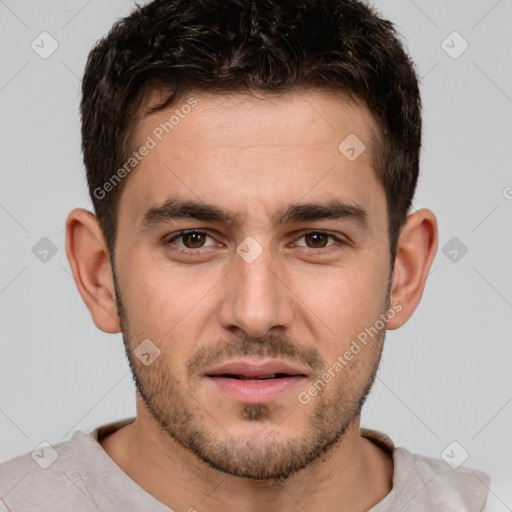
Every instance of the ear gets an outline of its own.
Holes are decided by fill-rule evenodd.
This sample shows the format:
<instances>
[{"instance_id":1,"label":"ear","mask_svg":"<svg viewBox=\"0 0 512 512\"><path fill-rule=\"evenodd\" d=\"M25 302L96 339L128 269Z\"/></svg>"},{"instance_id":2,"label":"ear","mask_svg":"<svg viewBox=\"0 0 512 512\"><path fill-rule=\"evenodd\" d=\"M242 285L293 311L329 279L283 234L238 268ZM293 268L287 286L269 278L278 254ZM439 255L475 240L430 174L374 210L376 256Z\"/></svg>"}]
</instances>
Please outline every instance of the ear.
<instances>
[{"instance_id":1,"label":"ear","mask_svg":"<svg viewBox=\"0 0 512 512\"><path fill-rule=\"evenodd\" d=\"M102 230L96 216L85 209L77 208L70 212L66 220L66 252L77 288L92 317L95 324L99 329L107 333L117 333L121 331L117 310L112 272L111 270L109 254Z\"/></svg>"},{"instance_id":2,"label":"ear","mask_svg":"<svg viewBox=\"0 0 512 512\"><path fill-rule=\"evenodd\" d=\"M409 319L420 302L431 265L437 251L438 239L437 220L433 212L427 209L420 209L409 215L406 223L403 227L399 239L390 295L390 304L399 303L402 307L393 318L388 321L387 329L391 330L399 328Z\"/></svg>"}]
</instances>

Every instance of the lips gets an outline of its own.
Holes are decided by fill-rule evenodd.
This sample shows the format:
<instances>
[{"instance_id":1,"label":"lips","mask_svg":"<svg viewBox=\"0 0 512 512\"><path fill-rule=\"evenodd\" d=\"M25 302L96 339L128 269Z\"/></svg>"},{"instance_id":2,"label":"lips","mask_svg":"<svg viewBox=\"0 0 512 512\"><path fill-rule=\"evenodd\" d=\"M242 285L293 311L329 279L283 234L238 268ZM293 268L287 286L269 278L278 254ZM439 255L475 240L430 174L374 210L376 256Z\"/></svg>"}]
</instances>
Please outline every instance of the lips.
<instances>
[{"instance_id":1,"label":"lips","mask_svg":"<svg viewBox=\"0 0 512 512\"><path fill-rule=\"evenodd\" d=\"M291 377L307 377L307 372L299 367L295 367L285 362L277 360L263 361L265 362L238 361L230 362L214 368L210 369L205 372L205 376L214 378L219 377L241 380L258 380L281 379Z\"/></svg>"},{"instance_id":2,"label":"lips","mask_svg":"<svg viewBox=\"0 0 512 512\"><path fill-rule=\"evenodd\" d=\"M225 397L236 402L245 404L268 403L284 398L293 391L298 392L297 388L303 384L308 375L308 370L282 361L273 359L251 358L245 358L241 360L233 361L208 369L204 375L208 386Z\"/></svg>"}]
</instances>

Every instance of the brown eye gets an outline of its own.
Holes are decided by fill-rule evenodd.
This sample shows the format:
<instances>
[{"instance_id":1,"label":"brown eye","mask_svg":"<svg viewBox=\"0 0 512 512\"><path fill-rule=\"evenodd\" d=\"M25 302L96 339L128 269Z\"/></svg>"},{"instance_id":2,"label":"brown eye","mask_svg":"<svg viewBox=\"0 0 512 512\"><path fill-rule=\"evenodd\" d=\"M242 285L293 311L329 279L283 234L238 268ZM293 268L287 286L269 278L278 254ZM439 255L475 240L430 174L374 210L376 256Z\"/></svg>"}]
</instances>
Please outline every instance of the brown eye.
<instances>
[{"instance_id":1,"label":"brown eye","mask_svg":"<svg viewBox=\"0 0 512 512\"><path fill-rule=\"evenodd\" d=\"M336 245L342 245L344 242L334 235L326 232L318 231L311 231L303 234L300 238L305 240L307 244L296 244L302 247L306 247L310 249L320 249L330 247ZM328 243L329 238L330 239L334 240L334 243Z\"/></svg>"},{"instance_id":2,"label":"brown eye","mask_svg":"<svg viewBox=\"0 0 512 512\"><path fill-rule=\"evenodd\" d=\"M184 245L188 248L197 248L202 247L205 237L204 233L194 232L189 232L191 233L186 233L182 235L182 240L184 241Z\"/></svg>"},{"instance_id":3,"label":"brown eye","mask_svg":"<svg viewBox=\"0 0 512 512\"><path fill-rule=\"evenodd\" d=\"M183 243L181 244L175 244L179 247L183 247L191 250L200 248L205 247L205 242L207 238L210 238L205 231L194 230L192 231L187 231L178 233L168 240L167 244L173 244L177 240L181 239Z\"/></svg>"},{"instance_id":4,"label":"brown eye","mask_svg":"<svg viewBox=\"0 0 512 512\"><path fill-rule=\"evenodd\" d=\"M315 232L304 235L305 240L308 242L308 246L314 248L322 248L326 246L328 241L329 235L320 232Z\"/></svg>"}]
</instances>

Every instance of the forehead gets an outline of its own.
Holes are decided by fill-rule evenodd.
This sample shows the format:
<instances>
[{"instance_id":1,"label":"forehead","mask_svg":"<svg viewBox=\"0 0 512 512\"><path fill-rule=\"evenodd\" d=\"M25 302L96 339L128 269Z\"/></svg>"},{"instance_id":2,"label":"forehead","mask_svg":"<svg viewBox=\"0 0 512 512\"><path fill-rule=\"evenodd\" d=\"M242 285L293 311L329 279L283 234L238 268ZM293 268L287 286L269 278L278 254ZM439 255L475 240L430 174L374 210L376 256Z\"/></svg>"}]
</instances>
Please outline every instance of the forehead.
<instances>
[{"instance_id":1,"label":"forehead","mask_svg":"<svg viewBox=\"0 0 512 512\"><path fill-rule=\"evenodd\" d=\"M282 94L257 92L251 93L215 94L202 92L185 94L171 106L158 112L144 116L139 122L135 137L141 144L147 135L153 135L159 143L173 134L176 143L179 139L179 133L190 128L195 130L200 142L207 145L229 144L232 149L236 147L310 145L317 144L332 145L329 135L336 141L346 132L357 135L368 143L372 142L377 132L375 121L362 101L350 96L346 93L315 89L307 91L299 90ZM155 91L149 95L146 106L152 107L165 96ZM373 154L373 144L367 144L367 154ZM237 140L239 145L232 144ZM251 137L258 136L256 140Z\"/></svg>"},{"instance_id":2,"label":"forehead","mask_svg":"<svg viewBox=\"0 0 512 512\"><path fill-rule=\"evenodd\" d=\"M120 217L126 216L130 222L140 223L148 209L164 203L169 197L176 196L221 207L239 218L276 218L275 212L292 203L323 202L344 198L347 202L369 211L370 216L385 211L385 194L374 173L376 124L366 108L338 94L315 91L262 96L243 94L224 95L194 94L185 95L172 106L143 118L137 127L135 147L151 146L132 173L121 196Z\"/></svg>"}]
</instances>

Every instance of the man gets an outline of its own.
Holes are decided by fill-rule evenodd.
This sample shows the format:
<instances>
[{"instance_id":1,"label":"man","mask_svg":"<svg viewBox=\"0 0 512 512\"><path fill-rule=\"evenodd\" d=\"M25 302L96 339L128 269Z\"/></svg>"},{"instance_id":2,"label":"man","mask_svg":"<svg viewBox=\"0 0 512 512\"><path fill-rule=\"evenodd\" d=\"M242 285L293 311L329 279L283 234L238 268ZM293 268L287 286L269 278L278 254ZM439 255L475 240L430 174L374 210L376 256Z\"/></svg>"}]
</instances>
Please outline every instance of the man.
<instances>
[{"instance_id":1,"label":"man","mask_svg":"<svg viewBox=\"0 0 512 512\"><path fill-rule=\"evenodd\" d=\"M42 460L55 451L53 463L39 465L27 454L0 465L0 494L7 510L240 511L483 511L490 480L485 473L464 466L454 470L443 461L412 454L379 431L360 428L360 413L379 366L386 330L402 327L419 304L438 242L436 216L428 209L410 212L418 175L421 129L420 99L415 71L391 24L361 2L350 0L257 1L253 0L156 0L118 22L89 54L82 87L82 148L95 215L79 208L67 216L67 253L77 287L97 327L107 333L121 332L137 389L137 416L95 429L90 435L76 431L71 440L40 450Z\"/></svg>"}]
</instances>

